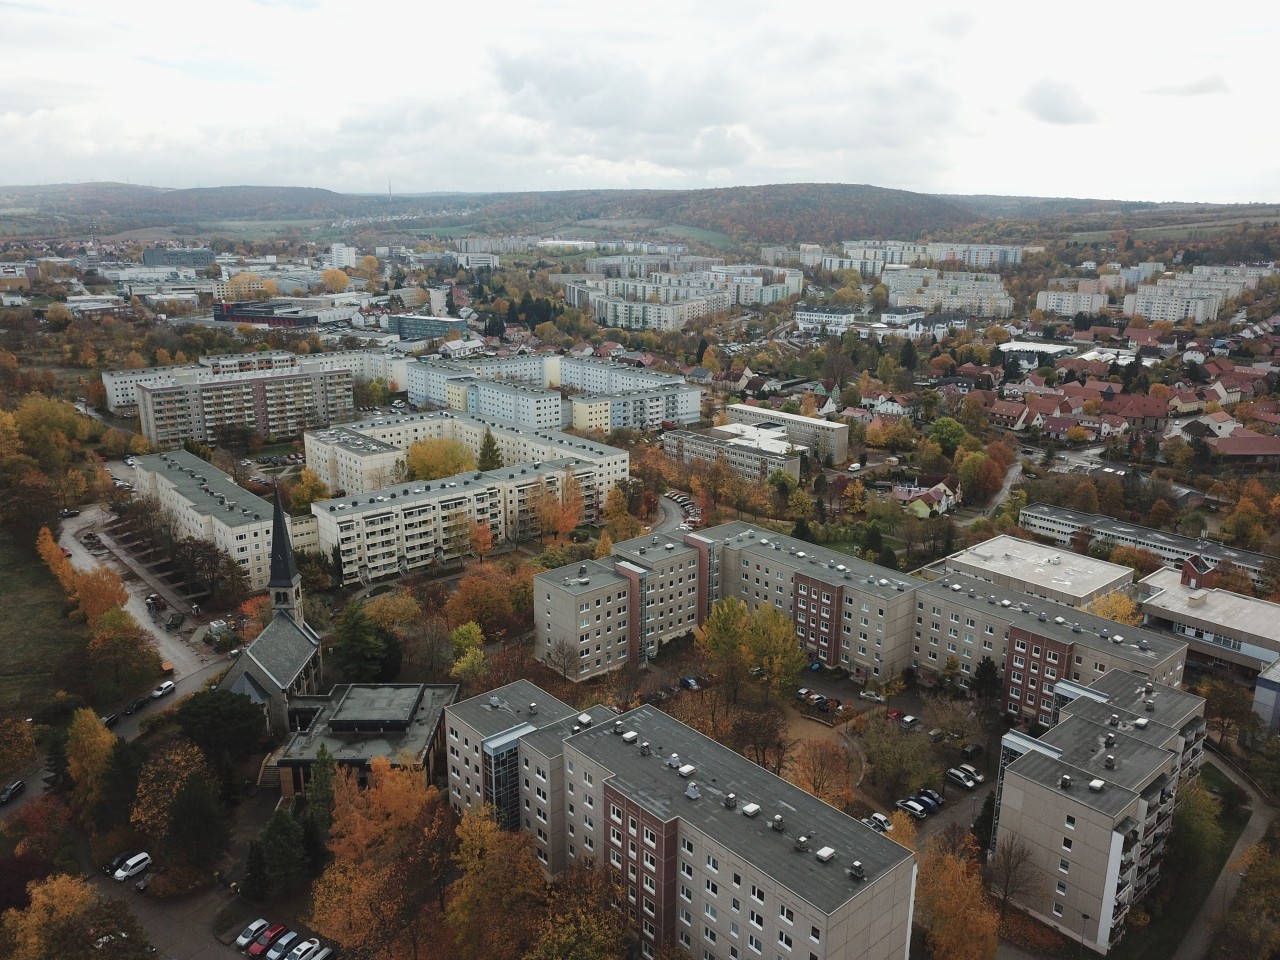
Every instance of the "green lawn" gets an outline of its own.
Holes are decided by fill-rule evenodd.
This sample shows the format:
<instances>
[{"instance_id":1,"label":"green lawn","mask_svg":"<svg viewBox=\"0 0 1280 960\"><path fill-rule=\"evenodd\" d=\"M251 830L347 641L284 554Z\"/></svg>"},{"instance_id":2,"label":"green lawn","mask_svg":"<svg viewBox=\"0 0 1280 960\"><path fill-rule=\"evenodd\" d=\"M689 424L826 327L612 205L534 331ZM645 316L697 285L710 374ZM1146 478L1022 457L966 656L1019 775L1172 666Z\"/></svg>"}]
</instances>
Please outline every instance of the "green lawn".
<instances>
[{"instance_id":1,"label":"green lawn","mask_svg":"<svg viewBox=\"0 0 1280 960\"><path fill-rule=\"evenodd\" d=\"M9 531L0 531L0 609L5 613L0 619L0 710L28 714L47 700L53 692L54 669L66 653L87 643L87 630L83 625L71 622L64 615L66 599L61 587L35 555L20 548Z\"/></svg>"}]
</instances>

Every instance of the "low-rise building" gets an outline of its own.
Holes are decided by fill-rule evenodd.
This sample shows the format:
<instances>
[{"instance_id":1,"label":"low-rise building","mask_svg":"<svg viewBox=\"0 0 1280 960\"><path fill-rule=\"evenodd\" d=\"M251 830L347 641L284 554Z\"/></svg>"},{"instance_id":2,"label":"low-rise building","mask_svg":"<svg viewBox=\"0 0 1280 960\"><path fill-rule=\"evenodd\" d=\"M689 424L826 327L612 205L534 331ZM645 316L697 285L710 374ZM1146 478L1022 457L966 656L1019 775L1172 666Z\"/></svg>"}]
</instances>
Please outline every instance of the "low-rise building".
<instances>
[{"instance_id":1,"label":"low-rise building","mask_svg":"<svg viewBox=\"0 0 1280 960\"><path fill-rule=\"evenodd\" d=\"M704 431L670 430L662 436L662 449L668 458L688 465L696 461L711 462L723 458L738 476L751 483L762 484L778 469L799 483L801 458L808 448L793 444L786 436L785 427L731 423Z\"/></svg>"},{"instance_id":2,"label":"low-rise building","mask_svg":"<svg viewBox=\"0 0 1280 960\"><path fill-rule=\"evenodd\" d=\"M1133 568L1115 564L1005 535L1001 535L947 557L935 565L942 573L960 573L1010 591L1072 607L1085 607L1100 597L1128 588L1133 582Z\"/></svg>"},{"instance_id":3,"label":"low-rise building","mask_svg":"<svg viewBox=\"0 0 1280 960\"><path fill-rule=\"evenodd\" d=\"M791 441L812 450L821 463L829 456L834 464L844 463L848 456L848 424L778 411L768 407L758 407L745 404L731 404L724 408L731 423L742 423L760 426L781 426Z\"/></svg>"}]
</instances>

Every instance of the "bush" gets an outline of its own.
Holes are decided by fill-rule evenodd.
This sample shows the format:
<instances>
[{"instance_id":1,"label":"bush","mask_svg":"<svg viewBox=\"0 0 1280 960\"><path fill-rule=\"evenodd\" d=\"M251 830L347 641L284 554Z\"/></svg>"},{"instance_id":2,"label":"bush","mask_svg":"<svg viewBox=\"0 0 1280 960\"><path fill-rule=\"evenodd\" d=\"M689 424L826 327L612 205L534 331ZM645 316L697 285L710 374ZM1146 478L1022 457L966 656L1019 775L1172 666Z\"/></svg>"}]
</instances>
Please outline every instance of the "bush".
<instances>
[{"instance_id":1,"label":"bush","mask_svg":"<svg viewBox=\"0 0 1280 960\"><path fill-rule=\"evenodd\" d=\"M179 867L155 873L148 885L147 892L159 899L168 899L186 896L212 886L214 877L206 871L195 868Z\"/></svg>"}]
</instances>

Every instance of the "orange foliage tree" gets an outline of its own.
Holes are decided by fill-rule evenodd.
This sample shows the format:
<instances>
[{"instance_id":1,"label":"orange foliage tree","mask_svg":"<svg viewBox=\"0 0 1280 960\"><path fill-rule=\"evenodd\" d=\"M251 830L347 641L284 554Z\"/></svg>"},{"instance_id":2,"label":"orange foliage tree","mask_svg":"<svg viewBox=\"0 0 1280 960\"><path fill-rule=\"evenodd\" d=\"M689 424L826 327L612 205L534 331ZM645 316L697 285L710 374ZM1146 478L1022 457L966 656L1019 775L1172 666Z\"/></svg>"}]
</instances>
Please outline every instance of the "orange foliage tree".
<instances>
[{"instance_id":1,"label":"orange foliage tree","mask_svg":"<svg viewBox=\"0 0 1280 960\"><path fill-rule=\"evenodd\" d=\"M113 571L104 567L99 567L89 571L76 573L74 581L74 595L80 613L92 628L107 611L124 606L128 599L128 595L118 575Z\"/></svg>"},{"instance_id":2,"label":"orange foliage tree","mask_svg":"<svg viewBox=\"0 0 1280 960\"><path fill-rule=\"evenodd\" d=\"M48 527L42 527L37 538L37 552L41 558L59 582L65 592L70 596L74 592L76 572L69 560L63 553L61 548L53 537Z\"/></svg>"}]
</instances>

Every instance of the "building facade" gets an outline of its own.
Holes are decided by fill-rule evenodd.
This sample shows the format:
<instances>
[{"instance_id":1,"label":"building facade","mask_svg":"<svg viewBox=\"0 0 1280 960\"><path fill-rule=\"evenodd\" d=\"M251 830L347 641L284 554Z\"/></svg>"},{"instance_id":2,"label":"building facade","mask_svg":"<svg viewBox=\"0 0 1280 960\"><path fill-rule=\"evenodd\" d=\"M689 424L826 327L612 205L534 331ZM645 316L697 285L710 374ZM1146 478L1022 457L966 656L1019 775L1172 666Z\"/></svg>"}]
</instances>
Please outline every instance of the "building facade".
<instances>
[{"instance_id":1,"label":"building facade","mask_svg":"<svg viewBox=\"0 0 1280 960\"><path fill-rule=\"evenodd\" d=\"M725 409L731 423L743 423L757 425L771 424L780 426L785 429L788 439L813 451L821 463L829 456L834 464L842 464L848 458L848 424L777 411L764 407L757 407L746 404L730 404Z\"/></svg>"}]
</instances>

